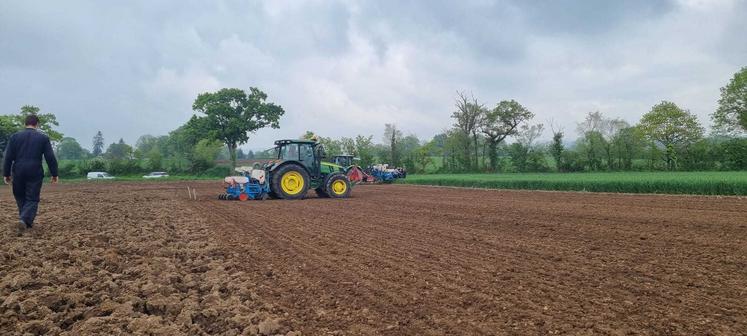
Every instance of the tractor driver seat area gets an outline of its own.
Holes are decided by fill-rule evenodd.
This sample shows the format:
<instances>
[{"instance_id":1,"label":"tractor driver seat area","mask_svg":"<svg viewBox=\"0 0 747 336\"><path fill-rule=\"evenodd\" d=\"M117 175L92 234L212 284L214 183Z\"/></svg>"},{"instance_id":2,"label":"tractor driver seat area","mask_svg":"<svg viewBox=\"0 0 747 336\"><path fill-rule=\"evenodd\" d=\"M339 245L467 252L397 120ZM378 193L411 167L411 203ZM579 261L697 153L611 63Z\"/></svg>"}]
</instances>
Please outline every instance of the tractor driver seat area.
<instances>
[{"instance_id":1,"label":"tractor driver seat area","mask_svg":"<svg viewBox=\"0 0 747 336\"><path fill-rule=\"evenodd\" d=\"M315 153L314 157L313 168L314 172L319 172L321 167L321 163L322 159L326 158L326 151L324 147L321 143L318 143L314 148Z\"/></svg>"}]
</instances>

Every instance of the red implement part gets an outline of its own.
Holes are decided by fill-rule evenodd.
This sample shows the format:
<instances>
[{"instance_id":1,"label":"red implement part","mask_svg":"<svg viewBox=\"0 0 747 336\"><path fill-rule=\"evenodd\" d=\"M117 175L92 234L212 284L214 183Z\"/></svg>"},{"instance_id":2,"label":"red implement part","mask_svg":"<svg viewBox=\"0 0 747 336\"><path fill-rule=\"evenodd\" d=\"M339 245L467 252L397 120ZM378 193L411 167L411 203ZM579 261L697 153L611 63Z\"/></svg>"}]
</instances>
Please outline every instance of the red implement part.
<instances>
[{"instance_id":1,"label":"red implement part","mask_svg":"<svg viewBox=\"0 0 747 336\"><path fill-rule=\"evenodd\" d=\"M368 174L362 170L357 166L351 166L348 170L346 175L353 184L377 184L381 181L377 181L374 176Z\"/></svg>"},{"instance_id":2,"label":"red implement part","mask_svg":"<svg viewBox=\"0 0 747 336\"><path fill-rule=\"evenodd\" d=\"M350 167L347 173L347 176L352 183L356 183L360 182L364 180L365 175L357 166L354 166Z\"/></svg>"},{"instance_id":3,"label":"red implement part","mask_svg":"<svg viewBox=\"0 0 747 336\"><path fill-rule=\"evenodd\" d=\"M247 194L243 193L242 192L239 196L239 200L242 201L246 201L250 198L249 197Z\"/></svg>"},{"instance_id":4,"label":"red implement part","mask_svg":"<svg viewBox=\"0 0 747 336\"><path fill-rule=\"evenodd\" d=\"M376 181L372 176L366 175L366 177L358 184L380 184L380 181Z\"/></svg>"}]
</instances>

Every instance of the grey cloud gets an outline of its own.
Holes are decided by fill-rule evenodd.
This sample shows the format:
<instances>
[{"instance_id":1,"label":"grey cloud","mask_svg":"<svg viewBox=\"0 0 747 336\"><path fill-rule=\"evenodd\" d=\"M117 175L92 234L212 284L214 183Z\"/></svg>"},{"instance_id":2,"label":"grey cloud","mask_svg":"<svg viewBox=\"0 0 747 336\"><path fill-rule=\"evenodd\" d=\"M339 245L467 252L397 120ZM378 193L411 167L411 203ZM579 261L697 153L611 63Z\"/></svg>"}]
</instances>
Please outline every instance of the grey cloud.
<instances>
[{"instance_id":1,"label":"grey cloud","mask_svg":"<svg viewBox=\"0 0 747 336\"><path fill-rule=\"evenodd\" d=\"M558 0L556 1L522 1L517 3L526 18L527 28L543 33L552 34L562 34L586 36L606 33L629 21L644 21L658 18L674 9L674 5L672 1L650 0L608 1L586 0Z\"/></svg>"},{"instance_id":2,"label":"grey cloud","mask_svg":"<svg viewBox=\"0 0 747 336\"><path fill-rule=\"evenodd\" d=\"M736 1L708 2L686 1L317 1L192 1L162 2L142 1L115 3L76 1L60 3L4 2L0 11L0 112L15 113L22 104L34 104L59 116L62 131L88 145L95 131L101 128L110 143L121 137L132 143L140 134L163 134L185 122L192 113L190 105L198 93L223 87L260 87L287 110L279 130L262 130L253 137L248 147L267 147L274 138L298 136L309 128L330 137L373 133L378 140L385 122L398 122L404 130L426 138L449 126L455 91L466 90L491 106L501 99L517 99L535 111L539 122L560 121L568 131L583 113L595 109L633 122L659 99L671 99L694 111L705 122L718 97L718 89L747 59L747 44L742 42L747 20L747 3Z\"/></svg>"}]
</instances>

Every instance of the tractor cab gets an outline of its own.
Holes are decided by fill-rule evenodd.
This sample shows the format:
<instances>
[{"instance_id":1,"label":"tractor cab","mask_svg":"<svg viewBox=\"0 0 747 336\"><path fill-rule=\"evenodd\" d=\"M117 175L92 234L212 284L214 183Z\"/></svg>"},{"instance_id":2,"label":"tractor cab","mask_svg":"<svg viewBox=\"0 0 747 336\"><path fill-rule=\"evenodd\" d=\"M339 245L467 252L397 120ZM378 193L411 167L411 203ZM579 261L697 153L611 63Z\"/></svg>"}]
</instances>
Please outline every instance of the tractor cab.
<instances>
[{"instance_id":1,"label":"tractor cab","mask_svg":"<svg viewBox=\"0 0 747 336\"><path fill-rule=\"evenodd\" d=\"M275 151L277 155L277 159L281 162L295 161L305 168L310 176L315 177L319 177L321 174L321 161L326 155L323 145L315 141L309 140L277 140L275 143Z\"/></svg>"},{"instance_id":2,"label":"tractor cab","mask_svg":"<svg viewBox=\"0 0 747 336\"><path fill-rule=\"evenodd\" d=\"M354 160L356 160L356 158L352 155L347 154L343 154L341 155L337 155L332 157L331 162L335 164L346 168L354 165Z\"/></svg>"}]
</instances>

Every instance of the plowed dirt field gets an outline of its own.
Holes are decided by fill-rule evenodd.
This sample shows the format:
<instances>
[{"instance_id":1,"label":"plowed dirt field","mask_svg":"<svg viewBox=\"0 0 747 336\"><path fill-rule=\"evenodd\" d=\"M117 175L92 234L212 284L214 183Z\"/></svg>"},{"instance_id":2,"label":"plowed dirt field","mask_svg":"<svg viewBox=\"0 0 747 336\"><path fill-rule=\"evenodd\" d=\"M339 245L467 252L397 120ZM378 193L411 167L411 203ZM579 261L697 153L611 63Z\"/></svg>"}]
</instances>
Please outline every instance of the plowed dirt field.
<instances>
[{"instance_id":1,"label":"plowed dirt field","mask_svg":"<svg viewBox=\"0 0 747 336\"><path fill-rule=\"evenodd\" d=\"M312 195L301 201L232 202L216 200L221 184L212 182L86 183L45 187L37 226L19 238L9 229L15 222L15 206L7 186L0 188L0 219L4 224L0 242L0 334L92 335L96 334L217 335L503 335L556 334L745 335L747 325L747 198L473 190L393 185L356 187L351 199L319 199ZM199 201L187 200L186 185L196 187Z\"/></svg>"}]
</instances>

